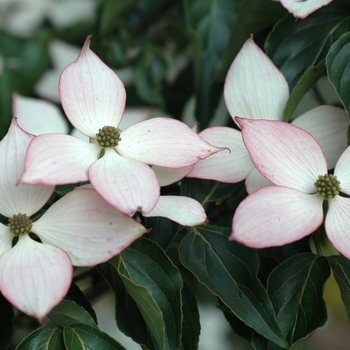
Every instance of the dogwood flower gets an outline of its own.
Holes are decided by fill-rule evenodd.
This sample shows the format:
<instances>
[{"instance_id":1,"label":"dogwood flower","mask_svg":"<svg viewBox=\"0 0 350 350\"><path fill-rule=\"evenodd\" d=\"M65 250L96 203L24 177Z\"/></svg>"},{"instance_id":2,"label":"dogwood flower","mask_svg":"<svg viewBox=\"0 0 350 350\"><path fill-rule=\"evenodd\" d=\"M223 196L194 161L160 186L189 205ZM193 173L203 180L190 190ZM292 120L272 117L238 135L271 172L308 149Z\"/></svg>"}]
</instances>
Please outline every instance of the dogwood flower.
<instances>
[{"instance_id":1,"label":"dogwood flower","mask_svg":"<svg viewBox=\"0 0 350 350\"><path fill-rule=\"evenodd\" d=\"M237 116L252 119L260 119L281 120L289 95L289 89L286 79L262 50L256 45L251 37L245 43L233 62L227 74L224 90L224 95L227 107L232 118ZM259 188L269 185L268 181L257 171L243 142L240 131L232 128L216 126L206 129L198 134L205 140L219 147L227 147L232 152L220 152L195 164L187 176L230 183L234 183L246 179L246 188L248 193L252 193ZM329 168L333 169L336 161L347 146L346 130L348 123L346 112L340 108L329 106L319 106L307 112L295 119L293 123L304 129L313 135L321 145L327 159Z\"/></svg>"},{"instance_id":2,"label":"dogwood flower","mask_svg":"<svg viewBox=\"0 0 350 350\"><path fill-rule=\"evenodd\" d=\"M250 247L259 248L284 245L300 239L314 232L324 221L323 204L326 200L328 206L325 221L325 229L328 237L338 251L350 259L350 250L350 193L350 146L345 150L339 159L334 170L334 175L327 173L327 163L323 152L318 142L307 132L297 126L279 121L253 120L236 118L242 129L243 139L246 146L257 169L269 180L276 185L262 188L249 196L241 202L234 215L230 239L238 241Z\"/></svg>"},{"instance_id":3,"label":"dogwood flower","mask_svg":"<svg viewBox=\"0 0 350 350\"><path fill-rule=\"evenodd\" d=\"M323 6L327 5L333 1L331 0L279 0L283 6L284 7L291 13L293 14L295 18L300 18L302 19L307 17L307 16Z\"/></svg>"},{"instance_id":4,"label":"dogwood flower","mask_svg":"<svg viewBox=\"0 0 350 350\"><path fill-rule=\"evenodd\" d=\"M38 220L32 218L47 202L54 190L54 186L39 186L15 185L22 172L27 148L34 136L24 131L19 127L15 118L13 118L9 131L0 144L0 214L8 218L8 226L0 222L0 292L15 306L26 314L36 317L42 322L51 309L59 303L67 292L71 284L74 266L92 266L106 261L123 250L136 239L148 230L131 218L121 213L107 203L92 189L76 189L55 202Z\"/></svg>"},{"instance_id":5,"label":"dogwood flower","mask_svg":"<svg viewBox=\"0 0 350 350\"><path fill-rule=\"evenodd\" d=\"M68 118L74 127L91 139L93 143L87 143L71 136L54 134L37 136L30 144L27 155L24 172L19 183L38 185L51 185L73 183L89 180L98 193L107 201L125 214L133 215L138 209L147 214L154 208L158 200L160 188L156 175L148 165L155 165L178 168L191 165L221 150L207 143L185 124L170 118L155 118L135 124L121 132L118 128L124 109L126 96L123 84L113 71L109 68L89 49L90 37L87 38L79 57L63 71L60 80L59 89L62 105Z\"/></svg>"}]
</instances>

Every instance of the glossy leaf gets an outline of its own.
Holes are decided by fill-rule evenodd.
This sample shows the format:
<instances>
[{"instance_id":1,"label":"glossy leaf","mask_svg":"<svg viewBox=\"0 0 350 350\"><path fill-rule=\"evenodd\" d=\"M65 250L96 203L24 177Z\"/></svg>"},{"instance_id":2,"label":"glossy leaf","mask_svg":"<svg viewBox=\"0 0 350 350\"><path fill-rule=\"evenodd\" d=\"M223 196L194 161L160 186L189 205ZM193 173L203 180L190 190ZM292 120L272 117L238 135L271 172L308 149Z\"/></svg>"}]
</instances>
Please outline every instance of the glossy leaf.
<instances>
[{"instance_id":1,"label":"glossy leaf","mask_svg":"<svg viewBox=\"0 0 350 350\"><path fill-rule=\"evenodd\" d=\"M226 183L221 183L216 181L210 180L205 180L193 178L185 178L181 180L181 195L190 197L194 198L203 204L210 202L214 202L221 203L227 198L237 191L241 189L242 185L241 183L230 184Z\"/></svg>"},{"instance_id":2,"label":"glossy leaf","mask_svg":"<svg viewBox=\"0 0 350 350\"><path fill-rule=\"evenodd\" d=\"M97 324L97 319L96 314L90 303L83 292L82 292L78 286L78 285L73 282L72 283L68 292L65 298L73 301L88 312L92 318L95 324Z\"/></svg>"},{"instance_id":3,"label":"glossy leaf","mask_svg":"<svg viewBox=\"0 0 350 350\"><path fill-rule=\"evenodd\" d=\"M322 293L326 281L330 275L330 269L326 258L317 256L311 253L304 253L295 255L276 267L269 276L267 289L276 313L276 318L280 327L290 344L292 344L305 337L319 327L323 326L327 319L327 313L325 304Z\"/></svg>"},{"instance_id":4,"label":"glossy leaf","mask_svg":"<svg viewBox=\"0 0 350 350\"><path fill-rule=\"evenodd\" d=\"M10 345L13 333L13 323L12 321L14 314L12 305L0 294L0 311L1 309L0 318L0 349L7 349Z\"/></svg>"},{"instance_id":5,"label":"glossy leaf","mask_svg":"<svg viewBox=\"0 0 350 350\"><path fill-rule=\"evenodd\" d=\"M196 107L196 117L199 122L201 127L205 128L208 124L218 103L222 90L212 84L220 59L226 50L231 34L232 27L237 18L240 0L184 0L184 5L187 22L190 28L191 32L194 54L195 75L197 104Z\"/></svg>"},{"instance_id":6,"label":"glossy leaf","mask_svg":"<svg viewBox=\"0 0 350 350\"><path fill-rule=\"evenodd\" d=\"M108 335L97 328L86 324L77 323L73 324L69 327L64 328L63 331L64 342L66 349L83 350L97 349L110 350L126 350L122 345Z\"/></svg>"},{"instance_id":7,"label":"glossy leaf","mask_svg":"<svg viewBox=\"0 0 350 350\"><path fill-rule=\"evenodd\" d=\"M304 96L315 84L323 74L325 71L325 62L323 59L319 64L313 67L308 68L305 72L301 77L297 84L294 88L288 100L285 108L283 114L282 120L288 122L292 114L299 103Z\"/></svg>"},{"instance_id":8,"label":"glossy leaf","mask_svg":"<svg viewBox=\"0 0 350 350\"><path fill-rule=\"evenodd\" d=\"M27 337L23 339L16 349L17 350L35 350L39 349L54 350L66 350L63 339L63 334L62 330L52 325L48 325L39 328L32 332Z\"/></svg>"},{"instance_id":9,"label":"glossy leaf","mask_svg":"<svg viewBox=\"0 0 350 350\"><path fill-rule=\"evenodd\" d=\"M270 34L266 41L265 46L267 53L274 63L282 72L286 76L291 92L307 69L316 65L325 58L329 49L334 41L337 40L350 24L350 5L334 3L315 12L303 20L297 20L291 15L279 21Z\"/></svg>"},{"instance_id":10,"label":"glossy leaf","mask_svg":"<svg viewBox=\"0 0 350 350\"><path fill-rule=\"evenodd\" d=\"M333 272L336 281L339 287L341 293L341 297L345 307L349 319L350 321L350 261L342 256L329 256L329 262Z\"/></svg>"},{"instance_id":11,"label":"glossy leaf","mask_svg":"<svg viewBox=\"0 0 350 350\"><path fill-rule=\"evenodd\" d=\"M261 31L272 26L274 24L281 18L287 14L287 12L277 1L265 0L240 0L240 6L239 15L236 22L233 25L231 31L231 36L225 52L220 61L217 74L218 79L225 77L228 69L236 55L251 34L257 35Z\"/></svg>"},{"instance_id":12,"label":"glossy leaf","mask_svg":"<svg viewBox=\"0 0 350 350\"><path fill-rule=\"evenodd\" d=\"M350 33L348 32L341 37L338 41L333 44L327 56L326 62L328 71L328 75L329 79L334 86L340 99L349 115L350 113L350 70L348 65L350 58Z\"/></svg>"},{"instance_id":13,"label":"glossy leaf","mask_svg":"<svg viewBox=\"0 0 350 350\"><path fill-rule=\"evenodd\" d=\"M230 309L236 316L249 326L272 341L282 346L287 346L287 343L283 335L276 322L273 307L267 293L256 276L259 268L259 262L256 250L249 249L235 242L229 242L228 237L231 231L230 229L211 226L201 226L199 227L191 228L185 238L181 241L179 249L180 259L184 266L192 272L198 279L203 284L215 295L217 295Z\"/></svg>"},{"instance_id":14,"label":"glossy leaf","mask_svg":"<svg viewBox=\"0 0 350 350\"><path fill-rule=\"evenodd\" d=\"M162 249L166 250L172 242L179 226L177 223L166 218L160 217L148 217L150 218L145 218L145 222L144 226L151 229L150 233L147 237L159 245Z\"/></svg>"},{"instance_id":15,"label":"glossy leaf","mask_svg":"<svg viewBox=\"0 0 350 350\"><path fill-rule=\"evenodd\" d=\"M199 313L196 300L190 289L186 285L182 291L182 295L183 305L182 307L183 311L182 334L182 349L191 350L198 350L199 337L201 328L200 324Z\"/></svg>"},{"instance_id":16,"label":"glossy leaf","mask_svg":"<svg viewBox=\"0 0 350 350\"><path fill-rule=\"evenodd\" d=\"M96 323L89 313L83 308L74 302L74 301L64 300L49 313L48 317L56 324L62 327L66 327L72 324L77 323L82 323L87 324L91 326L96 327Z\"/></svg>"},{"instance_id":17,"label":"glossy leaf","mask_svg":"<svg viewBox=\"0 0 350 350\"><path fill-rule=\"evenodd\" d=\"M126 335L132 338L134 341L147 349L158 350L158 348L151 335L137 305L130 295L127 292L122 280L117 271L117 263L113 264L107 263L99 265L98 269L113 290L116 296L116 301L115 316L118 328Z\"/></svg>"},{"instance_id":18,"label":"glossy leaf","mask_svg":"<svg viewBox=\"0 0 350 350\"><path fill-rule=\"evenodd\" d=\"M283 350L286 348L283 348L275 344L270 342L266 339L256 333L254 333L253 337L252 335L251 343L255 350ZM288 350L304 350L308 341L311 336L311 334L306 337L299 340L292 345Z\"/></svg>"},{"instance_id":19,"label":"glossy leaf","mask_svg":"<svg viewBox=\"0 0 350 350\"><path fill-rule=\"evenodd\" d=\"M117 264L118 271L122 279L127 291L135 301L159 348L180 349L182 315L181 308L182 304L181 297L182 281L181 274L164 252L158 245L147 239L141 238L133 244L119 256L112 260L113 265Z\"/></svg>"}]
</instances>

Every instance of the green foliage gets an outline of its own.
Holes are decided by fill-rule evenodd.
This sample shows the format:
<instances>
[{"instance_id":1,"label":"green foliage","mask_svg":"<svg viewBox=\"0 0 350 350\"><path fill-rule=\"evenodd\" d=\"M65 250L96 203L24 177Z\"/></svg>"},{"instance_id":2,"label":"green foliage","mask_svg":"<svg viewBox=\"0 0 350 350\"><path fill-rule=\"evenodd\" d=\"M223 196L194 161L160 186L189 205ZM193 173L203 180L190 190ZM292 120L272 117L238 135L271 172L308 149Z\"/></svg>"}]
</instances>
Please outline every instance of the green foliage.
<instances>
[{"instance_id":1,"label":"green foliage","mask_svg":"<svg viewBox=\"0 0 350 350\"><path fill-rule=\"evenodd\" d=\"M50 350L65 350L65 345L63 339L63 334L62 330L52 325L46 325L48 326L43 326L37 329L27 336L18 346L15 350L35 350L43 348Z\"/></svg>"},{"instance_id":2,"label":"green foliage","mask_svg":"<svg viewBox=\"0 0 350 350\"><path fill-rule=\"evenodd\" d=\"M289 343L292 344L308 335L317 328L323 326L327 319L327 314L325 304L322 297L324 285L330 274L330 269L326 258L317 256L310 253L295 255L282 263L270 274L267 290L276 313L276 320Z\"/></svg>"},{"instance_id":3,"label":"green foliage","mask_svg":"<svg viewBox=\"0 0 350 350\"><path fill-rule=\"evenodd\" d=\"M115 320L119 329L146 350L198 350L201 329L199 310L204 293L214 297L232 329L245 338L258 350L305 349L312 333L327 322L327 312L323 294L324 285L332 270L340 290L347 314L350 320L350 261L342 256L323 257L311 253L309 237L282 247L272 247L260 250L248 248L229 239L234 211L247 195L244 182L232 184L184 177L181 182L161 191L190 197L200 201L207 213L209 225L185 228L165 218L145 218L138 212L135 217L151 230L147 237L139 239L113 259L87 271L88 280L82 282L78 273L65 299L51 311L45 324L36 328L18 344L12 345L13 329L25 315L13 312L11 304L0 295L0 348L33 349L124 349L118 342L98 328L94 305L95 298L110 288L115 294ZM195 97L195 118L203 129L210 126L222 95L227 71L250 34L286 77L291 93L284 110L283 120L288 121L304 96L326 73L346 111L350 116L350 3L346 0L336 0L302 19L297 20L276 0L159 0L98 0L91 18L63 27L56 26L51 18L45 17L32 34L19 37L3 28L0 33L0 138L6 133L12 116L12 93L16 93L37 98L36 85L42 76L55 65L55 58L49 56L51 42L58 39L80 47L86 35L93 34L92 49L113 69L120 69L120 76L125 80L128 107L158 108L159 112L181 120L186 102ZM55 194L43 211L58 198L68 193L80 184L56 186ZM2 223L6 224L8 220L1 216Z\"/></svg>"},{"instance_id":4,"label":"green foliage","mask_svg":"<svg viewBox=\"0 0 350 350\"><path fill-rule=\"evenodd\" d=\"M13 318L14 314L13 309L10 303L0 294L0 307L1 311L0 316L0 348L5 349L7 349L10 345L13 334Z\"/></svg>"},{"instance_id":5,"label":"green foliage","mask_svg":"<svg viewBox=\"0 0 350 350\"><path fill-rule=\"evenodd\" d=\"M198 279L203 284L215 295L217 295L222 301L235 315L259 333L262 334L268 339L282 346L286 346L287 343L276 322L275 315L271 302L265 290L256 276L259 268L259 262L257 253L234 242L227 243L229 230L211 226L191 228L186 236L181 242L179 249L180 258L183 265L191 271Z\"/></svg>"},{"instance_id":6,"label":"green foliage","mask_svg":"<svg viewBox=\"0 0 350 350\"><path fill-rule=\"evenodd\" d=\"M341 256L329 256L329 262L333 272L335 278L340 290L342 299L349 319L350 319L350 264L349 260Z\"/></svg>"},{"instance_id":7,"label":"green foliage","mask_svg":"<svg viewBox=\"0 0 350 350\"><path fill-rule=\"evenodd\" d=\"M270 34L266 41L265 46L267 53L275 64L282 72L285 76L289 84L290 89L293 90L299 80L308 68L315 66L325 58L331 46L342 34L350 25L350 6L346 4L342 4L334 3L315 12L302 20L296 21L294 17L290 15L279 21Z\"/></svg>"},{"instance_id":8,"label":"green foliage","mask_svg":"<svg viewBox=\"0 0 350 350\"><path fill-rule=\"evenodd\" d=\"M325 71L325 62L323 59L317 66L308 68L302 76L294 88L288 100L285 108L283 114L282 120L288 122L292 114L299 103L304 96L315 84L324 73Z\"/></svg>"},{"instance_id":9,"label":"green foliage","mask_svg":"<svg viewBox=\"0 0 350 350\"><path fill-rule=\"evenodd\" d=\"M350 73L348 66L350 55L350 33L347 33L342 36L332 46L328 53L326 62L328 71L328 75L329 79L334 86L341 101L343 105L349 116L350 116L350 100L349 95ZM348 143L350 143L350 138L348 137ZM348 129L348 135L349 135L350 128Z\"/></svg>"}]
</instances>

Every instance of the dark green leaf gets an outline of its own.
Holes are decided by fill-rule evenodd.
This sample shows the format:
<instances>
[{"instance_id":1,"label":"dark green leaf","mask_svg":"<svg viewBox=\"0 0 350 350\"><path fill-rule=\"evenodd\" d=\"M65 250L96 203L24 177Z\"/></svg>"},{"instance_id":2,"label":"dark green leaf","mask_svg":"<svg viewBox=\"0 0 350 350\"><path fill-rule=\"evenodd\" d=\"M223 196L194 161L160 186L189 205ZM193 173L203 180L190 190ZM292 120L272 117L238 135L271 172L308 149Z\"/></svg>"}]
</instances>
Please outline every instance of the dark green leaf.
<instances>
[{"instance_id":1,"label":"dark green leaf","mask_svg":"<svg viewBox=\"0 0 350 350\"><path fill-rule=\"evenodd\" d=\"M75 323L68 327L63 330L64 343L67 349L82 350L102 349L105 350L126 350L122 345L108 335L97 328L86 324Z\"/></svg>"},{"instance_id":2,"label":"dark green leaf","mask_svg":"<svg viewBox=\"0 0 350 350\"><path fill-rule=\"evenodd\" d=\"M77 304L73 301L63 300L60 304L55 307L48 315L51 321L60 326L65 327L69 326L75 323L83 323L92 326L96 327L96 323L89 313L83 308Z\"/></svg>"},{"instance_id":3,"label":"dark green leaf","mask_svg":"<svg viewBox=\"0 0 350 350\"><path fill-rule=\"evenodd\" d=\"M231 34L227 49L220 60L219 70L217 73L217 79L224 79L228 69L236 55L250 35L253 33L256 40L256 35L261 31L270 27L278 20L287 14L286 9L278 2L267 0L240 0L240 9L239 16L231 29Z\"/></svg>"},{"instance_id":4,"label":"dark green leaf","mask_svg":"<svg viewBox=\"0 0 350 350\"><path fill-rule=\"evenodd\" d=\"M267 0L188 0L184 0L186 18L190 28L193 48L196 84L196 116L201 128L206 128L213 115L222 92L222 83L229 67L238 52L251 33L256 33L274 24L287 11L280 4Z\"/></svg>"},{"instance_id":5,"label":"dark green leaf","mask_svg":"<svg viewBox=\"0 0 350 350\"><path fill-rule=\"evenodd\" d=\"M135 242L119 256L112 260L112 264L117 268L125 286L127 291L137 304L142 315L157 343L159 348L180 349L180 344L182 315L181 308L182 304L181 295L181 290L183 286L181 275L179 271L161 248L150 240L145 238L141 238Z\"/></svg>"},{"instance_id":6,"label":"dark green leaf","mask_svg":"<svg viewBox=\"0 0 350 350\"><path fill-rule=\"evenodd\" d=\"M96 324L97 324L97 319L96 314L87 298L77 285L73 282L72 283L68 292L66 296L66 298L72 300L86 310L90 315Z\"/></svg>"},{"instance_id":7,"label":"dark green leaf","mask_svg":"<svg viewBox=\"0 0 350 350\"><path fill-rule=\"evenodd\" d=\"M108 30L122 13L133 5L138 1L134 0L126 0L118 1L112 0L108 0L104 2L101 13L100 18L100 30L102 35L106 33Z\"/></svg>"},{"instance_id":8,"label":"dark green leaf","mask_svg":"<svg viewBox=\"0 0 350 350\"><path fill-rule=\"evenodd\" d=\"M148 218L145 218L145 222L144 226L152 230L147 237L158 244L162 249L166 250L173 241L179 226L178 224L166 218L158 217L152 217Z\"/></svg>"},{"instance_id":9,"label":"dark green leaf","mask_svg":"<svg viewBox=\"0 0 350 350\"><path fill-rule=\"evenodd\" d=\"M116 268L111 263L106 263L98 266L98 269L112 288L116 296L116 305L115 316L118 328L126 335L132 338L137 343L143 346L147 349L153 349L157 350L158 348L151 335L137 305L130 295L127 292L121 278L117 272Z\"/></svg>"},{"instance_id":10,"label":"dark green leaf","mask_svg":"<svg viewBox=\"0 0 350 350\"><path fill-rule=\"evenodd\" d=\"M141 99L151 104L161 107L164 105L164 100L162 95L163 83L165 79L166 69L165 61L160 52L156 51L158 50L147 49L143 55L137 60L136 66L134 72L134 80L137 91Z\"/></svg>"},{"instance_id":11,"label":"dark green leaf","mask_svg":"<svg viewBox=\"0 0 350 350\"><path fill-rule=\"evenodd\" d=\"M294 16L290 15L278 22L267 39L265 46L267 53L274 63L282 72L285 76L289 84L290 90L292 91L302 76L308 68L315 66L326 57L327 53L333 42L337 40L343 33L349 30L350 24L350 6L348 5L334 3L329 6L324 7L313 13L306 18L301 20L295 20Z\"/></svg>"},{"instance_id":12,"label":"dark green leaf","mask_svg":"<svg viewBox=\"0 0 350 350\"><path fill-rule=\"evenodd\" d=\"M292 344L305 337L316 329L324 325L327 319L327 313L323 296L323 291L324 285L330 274L330 269L326 258L317 256L311 253L304 253L296 255L285 261L274 269L270 275L268 282L268 291L276 313L278 323L289 343Z\"/></svg>"},{"instance_id":13,"label":"dark green leaf","mask_svg":"<svg viewBox=\"0 0 350 350\"><path fill-rule=\"evenodd\" d=\"M227 198L237 191L241 189L242 183L229 184L225 183L221 183L216 181L210 180L205 180L193 178L185 178L181 180L181 195L188 196L194 198L203 204L203 205L209 202L216 202L219 204L223 202Z\"/></svg>"},{"instance_id":14,"label":"dark green leaf","mask_svg":"<svg viewBox=\"0 0 350 350\"><path fill-rule=\"evenodd\" d=\"M342 256L329 256L329 262L333 272L336 281L339 287L341 294L342 300L344 304L349 320L350 320L350 261Z\"/></svg>"},{"instance_id":15,"label":"dark green leaf","mask_svg":"<svg viewBox=\"0 0 350 350\"><path fill-rule=\"evenodd\" d=\"M225 51L231 35L232 27L237 18L240 0L184 0L184 5L187 22L191 31L194 59L196 83L196 117L200 124L201 128L207 127L217 105L221 94L222 89L212 84L219 62Z\"/></svg>"},{"instance_id":16,"label":"dark green leaf","mask_svg":"<svg viewBox=\"0 0 350 350\"><path fill-rule=\"evenodd\" d=\"M307 69L300 79L297 84L294 88L288 100L285 108L283 114L282 121L288 122L292 114L299 103L304 96L315 84L323 74L325 71L325 60L322 60L317 66L311 67Z\"/></svg>"},{"instance_id":17,"label":"dark green leaf","mask_svg":"<svg viewBox=\"0 0 350 350\"><path fill-rule=\"evenodd\" d=\"M37 329L31 333L17 346L16 350L36 350L40 349L51 350L65 350L63 338L63 334L62 330L56 327L51 325L47 325Z\"/></svg>"},{"instance_id":18,"label":"dark green leaf","mask_svg":"<svg viewBox=\"0 0 350 350\"><path fill-rule=\"evenodd\" d=\"M255 350L282 350L285 348L279 347L279 346L275 344L270 342L266 339L256 333L255 332L251 340L251 343ZM301 339L296 342L289 348L287 349L292 350L305 350L306 348L306 344L311 336L311 334Z\"/></svg>"},{"instance_id":19,"label":"dark green leaf","mask_svg":"<svg viewBox=\"0 0 350 350\"><path fill-rule=\"evenodd\" d=\"M0 349L2 349L6 350L9 346L10 345L13 333L13 323L12 321L14 314L12 305L0 294L0 311L1 309L0 316Z\"/></svg>"},{"instance_id":20,"label":"dark green leaf","mask_svg":"<svg viewBox=\"0 0 350 350\"><path fill-rule=\"evenodd\" d=\"M259 262L256 250L249 249L235 242L229 242L228 237L231 231L230 229L211 226L202 226L189 229L189 232L181 242L179 249L180 259L184 266L190 270L198 279L201 283L205 284L210 291L221 299L231 310L235 315L260 334L282 346L287 346L287 343L283 335L276 322L273 307L267 293L256 276L259 268Z\"/></svg>"},{"instance_id":21,"label":"dark green leaf","mask_svg":"<svg viewBox=\"0 0 350 350\"><path fill-rule=\"evenodd\" d=\"M34 84L36 83L44 72L50 68L51 64L48 49L48 43L47 39L43 37L39 37L28 41L23 45L20 58L20 67L19 78L18 82L21 84L18 92L27 94L32 92Z\"/></svg>"},{"instance_id":22,"label":"dark green leaf","mask_svg":"<svg viewBox=\"0 0 350 350\"><path fill-rule=\"evenodd\" d=\"M199 337L201 328L199 318L199 313L196 300L189 288L185 286L182 291L183 309L182 335L182 349L191 350L198 350Z\"/></svg>"},{"instance_id":23,"label":"dark green leaf","mask_svg":"<svg viewBox=\"0 0 350 350\"><path fill-rule=\"evenodd\" d=\"M344 106L344 107L350 116L350 64L349 66L350 58L350 33L346 33L336 42L332 46L327 56L326 62L327 66L329 79L334 86L338 95Z\"/></svg>"}]
</instances>

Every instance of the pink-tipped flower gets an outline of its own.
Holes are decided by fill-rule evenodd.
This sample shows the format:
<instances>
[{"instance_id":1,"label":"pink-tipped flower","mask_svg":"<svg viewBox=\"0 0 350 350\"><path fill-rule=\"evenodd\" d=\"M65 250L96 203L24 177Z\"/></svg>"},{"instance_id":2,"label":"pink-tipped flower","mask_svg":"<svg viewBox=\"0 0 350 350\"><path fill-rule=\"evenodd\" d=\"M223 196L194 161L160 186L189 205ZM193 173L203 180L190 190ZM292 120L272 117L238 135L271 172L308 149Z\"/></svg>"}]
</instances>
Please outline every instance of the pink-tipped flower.
<instances>
[{"instance_id":1,"label":"pink-tipped flower","mask_svg":"<svg viewBox=\"0 0 350 350\"><path fill-rule=\"evenodd\" d=\"M224 90L224 96L227 107L232 118L238 117L256 119L282 120L283 112L289 97L289 89L286 79L262 50L256 45L251 37L246 42L234 60L227 74ZM257 171L242 140L241 132L233 128L217 126L206 129L198 134L206 141L220 147L227 147L232 152L224 151L216 154L195 164L187 176L192 177L219 181L229 183L234 183L246 179L246 187L249 194L260 188L269 185L268 181ZM347 146L346 132L348 121L346 113L343 109L330 106L319 106L307 112L295 119L293 123L308 131L317 139L325 153L329 168L333 169L336 161Z\"/></svg>"},{"instance_id":2,"label":"pink-tipped flower","mask_svg":"<svg viewBox=\"0 0 350 350\"><path fill-rule=\"evenodd\" d=\"M337 250L350 259L350 198L346 197L350 195L350 148L346 149L339 159L334 170L334 175L328 174L326 158L319 144L309 133L298 127L291 124L278 121L254 120L236 118L242 129L243 139L246 146L256 167L274 186L265 187L255 192L242 201L236 211L233 219L231 239L236 240L250 247L259 248L284 245L300 239L314 232L322 223L324 218L323 203L327 200L328 206L325 222L326 233Z\"/></svg>"},{"instance_id":3,"label":"pink-tipped flower","mask_svg":"<svg viewBox=\"0 0 350 350\"><path fill-rule=\"evenodd\" d=\"M126 95L123 84L113 71L108 67L89 49L90 37L88 37L78 58L64 70L60 78L59 89L62 104L67 116L75 128L88 137L92 142L88 143L67 135L40 135L31 142L27 155L24 174L21 178L20 183L39 185L51 185L73 183L89 180L98 193L108 202L126 214L131 215L138 209L148 214L155 206L158 200L160 188L156 175L148 165L156 165L176 168L188 166L221 150L205 142L190 128L178 121L170 118L155 118L135 124L122 131L118 129L124 111Z\"/></svg>"},{"instance_id":4,"label":"pink-tipped flower","mask_svg":"<svg viewBox=\"0 0 350 350\"><path fill-rule=\"evenodd\" d=\"M92 266L106 261L123 250L131 243L147 231L144 227L129 217L119 212L102 199L93 189L76 189L56 202L36 221L33 217L46 203L54 190L54 186L29 186L16 183L22 172L27 148L34 136L27 133L20 128L14 118L7 134L0 143L0 214L9 218L8 225L0 223L0 292L15 306L26 314L36 317L42 322L51 309L59 303L68 291L72 280L73 266ZM38 238L33 240L33 232Z\"/></svg>"},{"instance_id":5,"label":"pink-tipped flower","mask_svg":"<svg viewBox=\"0 0 350 350\"><path fill-rule=\"evenodd\" d=\"M322 7L329 4L333 0L279 0L283 6L284 7L291 13L293 14L295 18L301 18L301 19L305 18L310 14Z\"/></svg>"}]
</instances>

